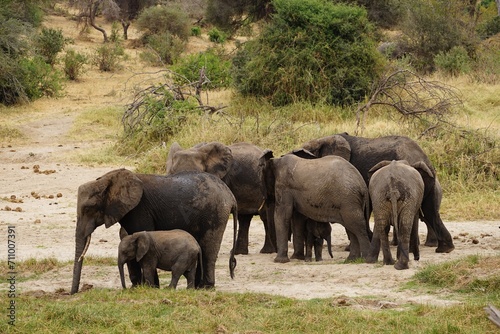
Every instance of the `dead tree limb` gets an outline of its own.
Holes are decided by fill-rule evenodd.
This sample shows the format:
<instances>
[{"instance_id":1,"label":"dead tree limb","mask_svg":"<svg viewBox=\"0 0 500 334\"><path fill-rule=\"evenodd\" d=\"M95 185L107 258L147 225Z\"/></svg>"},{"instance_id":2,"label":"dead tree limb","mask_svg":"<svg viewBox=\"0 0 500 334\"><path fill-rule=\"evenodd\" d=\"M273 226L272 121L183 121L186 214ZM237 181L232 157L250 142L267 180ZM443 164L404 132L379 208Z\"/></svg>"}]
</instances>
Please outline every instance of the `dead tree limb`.
<instances>
[{"instance_id":1,"label":"dead tree limb","mask_svg":"<svg viewBox=\"0 0 500 334\"><path fill-rule=\"evenodd\" d=\"M493 323L499 327L500 327L500 312L498 309L491 305L488 306L483 309L488 313L488 317Z\"/></svg>"},{"instance_id":2,"label":"dead tree limb","mask_svg":"<svg viewBox=\"0 0 500 334\"><path fill-rule=\"evenodd\" d=\"M394 109L401 115L406 118L410 117L413 118L433 117L438 121L444 121L444 116L452 112L452 107L463 104L459 93L452 87L436 81L428 81L417 74L411 71L404 69L399 69L382 76L373 86L368 101L357 109L357 129L362 133L365 127L364 124L368 111L375 105L383 105L388 106Z\"/></svg>"}]
</instances>

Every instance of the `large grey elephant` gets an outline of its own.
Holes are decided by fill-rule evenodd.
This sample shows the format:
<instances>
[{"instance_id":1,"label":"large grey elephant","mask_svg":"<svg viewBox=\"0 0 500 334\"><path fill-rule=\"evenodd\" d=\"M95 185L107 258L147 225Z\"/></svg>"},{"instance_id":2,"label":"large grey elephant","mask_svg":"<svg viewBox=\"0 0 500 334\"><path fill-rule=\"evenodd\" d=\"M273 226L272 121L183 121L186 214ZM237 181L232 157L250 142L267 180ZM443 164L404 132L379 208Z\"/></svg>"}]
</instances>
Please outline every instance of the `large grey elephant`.
<instances>
[{"instance_id":1,"label":"large grey elephant","mask_svg":"<svg viewBox=\"0 0 500 334\"><path fill-rule=\"evenodd\" d=\"M78 190L77 209L77 221L75 235L75 254L71 294L78 292L84 257L90 243L92 233L98 227L104 224L107 228L118 222L127 234L143 231L182 229L193 235L201 247L203 256L203 280L201 276L201 267L197 271L195 287L200 288L209 288L215 285L215 264L230 213L234 215L234 229L233 250L237 226L237 205L234 196L225 183L211 174L200 172L187 172L169 176L142 174L137 174L125 169L118 169L110 172L95 180L81 185ZM133 285L140 284L141 272L137 261L129 261L128 266ZM230 272L234 273L236 261L231 251L230 262Z\"/></svg>"},{"instance_id":2,"label":"large grey elephant","mask_svg":"<svg viewBox=\"0 0 500 334\"><path fill-rule=\"evenodd\" d=\"M406 136L389 136L377 138L366 138L354 136L343 133L312 140L304 144L301 149L307 150L319 158L328 155L337 155L346 159L358 169L367 184L369 179L368 171L377 163L384 160L405 160L412 164L420 161L424 162L432 173L433 177L423 177L425 187L421 210L420 217L426 224L428 231L425 246L437 246L436 252L444 253L451 252L454 248L453 239L443 223L439 213L440 201L442 194L441 188L436 176L435 170L426 154L416 142Z\"/></svg>"},{"instance_id":3,"label":"large grey elephant","mask_svg":"<svg viewBox=\"0 0 500 334\"><path fill-rule=\"evenodd\" d=\"M135 259L140 265L142 272L143 283L147 285L159 288L159 282L155 281L157 268L172 272L169 288L176 289L179 279L183 274L187 280L187 288L194 288L197 267L198 263L202 269L202 252L198 243L194 237L186 231L178 229L165 231L144 231L125 236L121 241L118 248L118 265L122 287L126 289L123 266L128 262ZM200 276L203 278L203 271Z\"/></svg>"},{"instance_id":4,"label":"large grey elephant","mask_svg":"<svg viewBox=\"0 0 500 334\"><path fill-rule=\"evenodd\" d=\"M266 150L260 161L265 188L266 203L274 207L274 220L276 229L277 245L277 255L274 262L288 262L288 239L291 226L293 233L294 254L292 258L304 258L304 235L299 231L305 231L304 225L308 219L320 222L330 222L343 224L351 240L350 254L346 260L352 260L367 256L370 247L368 219L369 196L367 187L358 171L347 161L341 157L331 156L315 159L304 159L292 154L288 154L280 158L273 158L272 151Z\"/></svg>"},{"instance_id":5,"label":"large grey elephant","mask_svg":"<svg viewBox=\"0 0 500 334\"><path fill-rule=\"evenodd\" d=\"M330 223L323 222L319 222L308 220L306 223L306 240L305 261L309 263L312 259L312 250L314 247L315 261L322 261L323 240L327 241L327 248L329 255L333 258L331 243L331 236L332 228Z\"/></svg>"},{"instance_id":6,"label":"large grey elephant","mask_svg":"<svg viewBox=\"0 0 500 334\"><path fill-rule=\"evenodd\" d=\"M433 177L432 173L425 163L420 161L410 165L405 160L389 161L383 160L370 169L369 193L373 208L374 222L374 233L372 238L371 249L367 262L376 262L382 246L384 264L393 264L397 270L408 269L409 253L411 249L415 260L419 260L419 251L418 228L419 214L424 192L424 182L421 175L426 174L426 177ZM387 233L391 223L398 240L397 261L395 264L390 251Z\"/></svg>"},{"instance_id":7,"label":"large grey elephant","mask_svg":"<svg viewBox=\"0 0 500 334\"><path fill-rule=\"evenodd\" d=\"M235 254L248 254L249 230L251 218L255 215L259 215L264 224L265 232L265 241L260 253L271 253L276 252L276 239L274 226L267 222L267 208L264 203L261 180L259 176L259 159L264 151L251 143L237 143L227 146L218 142L200 143L192 148L184 149L177 143L172 143L168 156L166 165L167 175L183 171L204 171L220 177L228 186L235 196L238 206L238 217L239 227L235 250Z\"/></svg>"}]
</instances>

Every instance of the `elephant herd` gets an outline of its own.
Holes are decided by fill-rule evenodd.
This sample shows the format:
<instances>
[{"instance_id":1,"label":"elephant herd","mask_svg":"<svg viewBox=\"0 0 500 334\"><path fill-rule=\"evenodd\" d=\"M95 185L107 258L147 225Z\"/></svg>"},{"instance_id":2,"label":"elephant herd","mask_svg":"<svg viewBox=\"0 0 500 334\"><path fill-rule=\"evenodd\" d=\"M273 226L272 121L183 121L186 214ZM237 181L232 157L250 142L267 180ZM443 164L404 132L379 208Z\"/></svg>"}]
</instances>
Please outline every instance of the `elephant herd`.
<instances>
[{"instance_id":1,"label":"elephant herd","mask_svg":"<svg viewBox=\"0 0 500 334\"><path fill-rule=\"evenodd\" d=\"M343 133L312 140L293 151L280 157L274 157L271 150L264 150L250 143L236 143L228 146L218 142L202 143L184 150L177 142L171 145L166 164L166 175L137 174L125 169L114 170L79 187L77 203L77 222L75 234L75 255L71 293L78 292L84 257L93 231L102 224L109 227L119 221L122 229L119 257L120 274L124 288L123 265L127 263L130 279L133 285L145 283L158 287L157 268L173 271L170 287L175 287L179 276L184 274L188 280L188 287L209 288L215 286L215 264L229 216L233 215L233 243L229 263L231 277L236 265L235 255L248 253L249 227L253 216L259 215L265 228L265 238L261 253L277 253L274 262L288 262L288 241L293 240L293 258L311 261L313 246L316 260L321 260L322 239L326 239L331 256L330 223L342 224L350 240L348 260L362 258L369 262L376 262L382 247L384 264L394 264L397 270L408 268L409 251L419 260L418 220L425 222L428 231L425 245L436 247L436 252L451 252L454 248L452 237L444 225L439 214L442 192L436 173L428 157L415 141L405 136L389 136L377 138L363 138ZM388 232L391 225L394 229L394 242L398 242L396 262L392 257L389 248ZM368 223L372 211L375 223L373 234ZM168 255L163 253L182 253L192 249L190 256ZM176 230L176 240L170 234L153 231ZM150 242L146 252L144 246L146 238ZM143 255L138 257L141 242ZM188 231L181 237L178 230Z\"/></svg>"}]
</instances>

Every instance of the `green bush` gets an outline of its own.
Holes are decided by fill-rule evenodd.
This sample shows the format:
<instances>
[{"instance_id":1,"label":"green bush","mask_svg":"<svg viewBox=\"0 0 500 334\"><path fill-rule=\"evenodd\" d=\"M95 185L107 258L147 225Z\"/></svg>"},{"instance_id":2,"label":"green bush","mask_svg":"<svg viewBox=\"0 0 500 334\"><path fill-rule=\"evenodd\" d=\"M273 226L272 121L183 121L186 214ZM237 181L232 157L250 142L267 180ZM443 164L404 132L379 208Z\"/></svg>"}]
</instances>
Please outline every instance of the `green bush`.
<instances>
[{"instance_id":1,"label":"green bush","mask_svg":"<svg viewBox=\"0 0 500 334\"><path fill-rule=\"evenodd\" d=\"M182 40L168 32L163 32L165 33L149 35L145 37L145 43L148 49L141 54L141 58L154 66L163 66L167 64L170 65L177 61L184 49L184 43Z\"/></svg>"},{"instance_id":2,"label":"green bush","mask_svg":"<svg viewBox=\"0 0 500 334\"><path fill-rule=\"evenodd\" d=\"M106 43L96 49L94 54L92 58L92 63L99 68L100 71L107 72L112 72L117 70L121 68L120 63L121 59L124 55L124 50L122 46L118 43Z\"/></svg>"},{"instance_id":3,"label":"green bush","mask_svg":"<svg viewBox=\"0 0 500 334\"><path fill-rule=\"evenodd\" d=\"M478 26L478 32L480 35L482 39L486 39L499 33L500 31L500 16L497 16L483 23Z\"/></svg>"},{"instance_id":4,"label":"green bush","mask_svg":"<svg viewBox=\"0 0 500 334\"><path fill-rule=\"evenodd\" d=\"M381 68L381 56L377 53L372 35L372 26L369 22L365 10L359 7L334 4L325 0L274 0L275 12L271 21L263 30L258 38L242 45L233 61L235 84L237 91L244 95L252 95L265 97L275 105L282 105L300 101L315 103L322 102L329 104L348 104L363 99L371 84Z\"/></svg>"},{"instance_id":5,"label":"green bush","mask_svg":"<svg viewBox=\"0 0 500 334\"><path fill-rule=\"evenodd\" d=\"M435 56L434 61L438 70L447 75L452 76L457 76L461 74L465 74L470 72L471 66L471 60L463 46L454 46L450 51L446 52L440 52Z\"/></svg>"},{"instance_id":6,"label":"green bush","mask_svg":"<svg viewBox=\"0 0 500 334\"><path fill-rule=\"evenodd\" d=\"M195 37L201 36L201 28L198 26L193 26L191 29L191 36L197 36Z\"/></svg>"},{"instance_id":7,"label":"green bush","mask_svg":"<svg viewBox=\"0 0 500 334\"><path fill-rule=\"evenodd\" d=\"M205 75L210 81L204 88L210 89L221 88L225 88L230 86L232 82L231 72L230 74L231 61L226 59L214 49L206 50L208 51L190 55L181 59L181 61L171 68L172 70L177 73L182 75L182 77L175 77L176 83L180 85L186 84L185 79L187 79L188 83L198 81L200 77L200 71L204 67Z\"/></svg>"},{"instance_id":8,"label":"green bush","mask_svg":"<svg viewBox=\"0 0 500 334\"><path fill-rule=\"evenodd\" d=\"M214 27L208 32L209 40L212 42L220 44L224 43L227 37L226 37L225 33Z\"/></svg>"},{"instance_id":9,"label":"green bush","mask_svg":"<svg viewBox=\"0 0 500 334\"><path fill-rule=\"evenodd\" d=\"M190 28L189 19L186 13L177 8L173 8L164 6L154 6L145 9L138 17L136 24L139 30L143 32L144 36L155 35L160 35L167 32L186 42L190 34Z\"/></svg>"},{"instance_id":10,"label":"green bush","mask_svg":"<svg viewBox=\"0 0 500 334\"><path fill-rule=\"evenodd\" d=\"M23 58L19 63L20 67L20 74L19 79L29 100L33 100L44 96L55 97L59 95L62 89L62 80L61 73L53 68L40 57L35 57L32 59Z\"/></svg>"},{"instance_id":11,"label":"green bush","mask_svg":"<svg viewBox=\"0 0 500 334\"><path fill-rule=\"evenodd\" d=\"M40 33L35 37L34 44L37 54L43 58L46 63L52 66L55 64L57 56L63 49L65 45L70 41L64 37L61 29L43 28Z\"/></svg>"},{"instance_id":12,"label":"green bush","mask_svg":"<svg viewBox=\"0 0 500 334\"><path fill-rule=\"evenodd\" d=\"M86 55L79 53L74 50L68 50L63 58L64 68L64 72L67 78L71 80L77 80L83 72L84 65L88 64L88 58Z\"/></svg>"}]
</instances>

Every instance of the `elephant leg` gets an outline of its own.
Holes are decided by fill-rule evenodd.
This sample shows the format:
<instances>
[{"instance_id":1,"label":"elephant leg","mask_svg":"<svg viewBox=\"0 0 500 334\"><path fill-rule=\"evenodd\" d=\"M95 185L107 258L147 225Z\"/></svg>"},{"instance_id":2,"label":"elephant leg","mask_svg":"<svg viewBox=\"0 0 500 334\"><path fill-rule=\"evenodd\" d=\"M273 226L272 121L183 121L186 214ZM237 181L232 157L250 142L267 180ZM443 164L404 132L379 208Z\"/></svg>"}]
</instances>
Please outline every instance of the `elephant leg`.
<instances>
[{"instance_id":1,"label":"elephant leg","mask_svg":"<svg viewBox=\"0 0 500 334\"><path fill-rule=\"evenodd\" d=\"M422 219L426 224L428 228L428 236L425 244L428 245L429 238L433 238L433 235L429 236L429 232L431 229L435 233L435 237L438 242L438 246L436 250L437 253L448 253L454 250L454 246L453 241L451 235L443 223L440 217L439 210L439 204L437 198L436 190L432 190L430 194L424 197L421 208L422 210Z\"/></svg>"},{"instance_id":2,"label":"elephant leg","mask_svg":"<svg viewBox=\"0 0 500 334\"><path fill-rule=\"evenodd\" d=\"M143 284L142 275L142 271L141 267L137 261L133 260L127 262L127 266L129 274L129 277L133 287Z\"/></svg>"},{"instance_id":3,"label":"elephant leg","mask_svg":"<svg viewBox=\"0 0 500 334\"><path fill-rule=\"evenodd\" d=\"M221 245L224 232L226 225L221 222L218 224L219 228L215 230L209 230L205 232L205 234L198 242L202 250L203 278L201 280L201 266L197 266L196 273L195 287L198 288L210 289L215 287L215 266Z\"/></svg>"},{"instance_id":4,"label":"elephant leg","mask_svg":"<svg viewBox=\"0 0 500 334\"><path fill-rule=\"evenodd\" d=\"M307 227L306 229L306 233L305 254L305 262L311 262L312 260L312 251L313 245L315 248L314 241L315 243L315 238L312 232L311 231L307 231Z\"/></svg>"},{"instance_id":5,"label":"elephant leg","mask_svg":"<svg viewBox=\"0 0 500 334\"><path fill-rule=\"evenodd\" d=\"M413 224L412 220L408 221L407 219L402 219L403 223L399 225L398 232L398 237L399 243L398 241L397 256L397 262L393 265L397 270L408 269L409 267L408 262L409 264L409 254L410 236Z\"/></svg>"},{"instance_id":6,"label":"elephant leg","mask_svg":"<svg viewBox=\"0 0 500 334\"><path fill-rule=\"evenodd\" d=\"M147 266L143 266L143 272L144 284L152 287L159 288L159 283L158 276L156 268L156 266L148 265Z\"/></svg>"},{"instance_id":7,"label":"elephant leg","mask_svg":"<svg viewBox=\"0 0 500 334\"><path fill-rule=\"evenodd\" d=\"M377 231L377 226L375 226L370 246L370 250L366 260L367 263L375 263L378 261L378 257L380 252L380 237Z\"/></svg>"},{"instance_id":8,"label":"elephant leg","mask_svg":"<svg viewBox=\"0 0 500 334\"><path fill-rule=\"evenodd\" d=\"M391 265L395 264L395 262L392 256L390 249L388 235L386 232L387 230L383 221L378 223L376 220L375 224L377 227L377 222L378 224L377 233L379 237L383 255L383 263L386 265Z\"/></svg>"},{"instance_id":9,"label":"elephant leg","mask_svg":"<svg viewBox=\"0 0 500 334\"><path fill-rule=\"evenodd\" d=\"M323 261L322 256L323 242L323 238L319 237L318 238L314 238L314 242L315 260L318 261Z\"/></svg>"},{"instance_id":10,"label":"elephant leg","mask_svg":"<svg viewBox=\"0 0 500 334\"><path fill-rule=\"evenodd\" d=\"M292 259L305 260L304 247L306 243L306 233L307 229L306 228L307 218L297 213L292 214L292 231L293 245L294 251L291 257Z\"/></svg>"},{"instance_id":11,"label":"elephant leg","mask_svg":"<svg viewBox=\"0 0 500 334\"><path fill-rule=\"evenodd\" d=\"M238 220L239 226L236 243L235 251L235 255L241 255L239 254L248 255L249 231L250 223L253 215L249 214L238 214Z\"/></svg>"},{"instance_id":12,"label":"elephant leg","mask_svg":"<svg viewBox=\"0 0 500 334\"><path fill-rule=\"evenodd\" d=\"M274 225L274 219L268 219L269 216L267 212L269 210L261 210L259 213L261 219L263 223L265 231L265 242L263 247L260 251L260 253L267 254L276 253L276 233Z\"/></svg>"},{"instance_id":13,"label":"elephant leg","mask_svg":"<svg viewBox=\"0 0 500 334\"><path fill-rule=\"evenodd\" d=\"M275 225L276 229L277 249L277 255L273 262L284 263L291 261L288 257L288 238L292 216L293 210L293 205L279 204L281 205L276 205L274 216Z\"/></svg>"},{"instance_id":14,"label":"elephant leg","mask_svg":"<svg viewBox=\"0 0 500 334\"><path fill-rule=\"evenodd\" d=\"M418 215L419 214L415 215L411 232L410 243L410 251L413 253L415 262L416 261L418 261L420 257L419 248L420 241L419 240L418 229L419 219Z\"/></svg>"},{"instance_id":15,"label":"elephant leg","mask_svg":"<svg viewBox=\"0 0 500 334\"><path fill-rule=\"evenodd\" d=\"M346 231L350 240L350 252L346 260L346 262L351 262L356 260L361 257L361 254L359 241L357 237L354 233L349 230L346 229Z\"/></svg>"},{"instance_id":16,"label":"elephant leg","mask_svg":"<svg viewBox=\"0 0 500 334\"><path fill-rule=\"evenodd\" d=\"M194 289L195 287L196 270L196 266L194 266L184 273L185 278L186 276L187 282L187 289Z\"/></svg>"}]
</instances>

